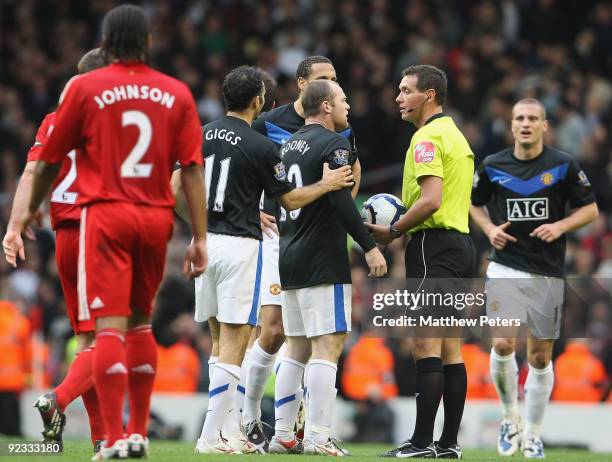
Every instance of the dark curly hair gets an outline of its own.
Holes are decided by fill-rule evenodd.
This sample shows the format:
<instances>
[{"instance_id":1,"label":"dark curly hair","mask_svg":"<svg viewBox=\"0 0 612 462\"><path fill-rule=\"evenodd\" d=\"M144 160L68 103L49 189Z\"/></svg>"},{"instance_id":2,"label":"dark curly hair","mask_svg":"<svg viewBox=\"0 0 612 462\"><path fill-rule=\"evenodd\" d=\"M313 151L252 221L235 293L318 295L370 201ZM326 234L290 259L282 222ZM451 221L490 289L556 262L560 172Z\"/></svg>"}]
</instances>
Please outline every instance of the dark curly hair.
<instances>
[{"instance_id":1,"label":"dark curly hair","mask_svg":"<svg viewBox=\"0 0 612 462\"><path fill-rule=\"evenodd\" d=\"M105 15L102 25L102 43L101 48L106 62L108 63L114 59L121 61L139 61L150 62L150 56L148 38L151 30L149 21L144 11L141 7L129 4L125 4L112 9Z\"/></svg>"},{"instance_id":2,"label":"dark curly hair","mask_svg":"<svg viewBox=\"0 0 612 462\"><path fill-rule=\"evenodd\" d=\"M254 67L243 65L234 69L227 74L222 85L222 92L225 104L228 111L238 111L246 109L255 97L261 95L264 87L261 71Z\"/></svg>"},{"instance_id":3,"label":"dark curly hair","mask_svg":"<svg viewBox=\"0 0 612 462\"><path fill-rule=\"evenodd\" d=\"M324 56L319 55L315 55L306 58L301 62L299 64L296 71L296 80L300 78L308 79L312 71L312 65L319 63L323 63L333 65L332 61L328 58Z\"/></svg>"}]
</instances>

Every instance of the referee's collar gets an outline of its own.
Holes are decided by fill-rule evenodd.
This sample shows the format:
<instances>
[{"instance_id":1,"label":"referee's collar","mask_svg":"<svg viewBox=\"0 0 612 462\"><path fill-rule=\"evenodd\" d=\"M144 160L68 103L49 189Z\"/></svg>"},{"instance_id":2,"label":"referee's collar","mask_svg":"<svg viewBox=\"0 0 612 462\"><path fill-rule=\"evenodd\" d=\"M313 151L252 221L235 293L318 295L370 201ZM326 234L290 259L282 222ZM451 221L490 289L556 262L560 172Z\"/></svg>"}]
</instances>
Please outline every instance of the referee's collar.
<instances>
[{"instance_id":1,"label":"referee's collar","mask_svg":"<svg viewBox=\"0 0 612 462\"><path fill-rule=\"evenodd\" d=\"M428 119L424 124L423 126L424 126L436 119L448 116L448 115L443 112L435 114Z\"/></svg>"}]
</instances>

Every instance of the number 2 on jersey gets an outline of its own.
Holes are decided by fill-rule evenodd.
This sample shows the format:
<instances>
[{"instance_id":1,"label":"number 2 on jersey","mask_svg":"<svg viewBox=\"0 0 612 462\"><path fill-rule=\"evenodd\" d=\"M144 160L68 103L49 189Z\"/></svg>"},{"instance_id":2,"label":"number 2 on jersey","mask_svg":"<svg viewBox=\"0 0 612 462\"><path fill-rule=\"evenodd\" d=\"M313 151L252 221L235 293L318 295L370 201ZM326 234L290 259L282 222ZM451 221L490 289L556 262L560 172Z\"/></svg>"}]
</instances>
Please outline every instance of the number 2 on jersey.
<instances>
[{"instance_id":1,"label":"number 2 on jersey","mask_svg":"<svg viewBox=\"0 0 612 462\"><path fill-rule=\"evenodd\" d=\"M228 157L220 161L220 172L217 180L217 184L214 198L212 198L213 202L213 211L218 212L224 212L224 205L225 193L229 175L229 169L231 158ZM215 154L205 157L205 181L207 198L211 198L210 195L212 176L214 165Z\"/></svg>"},{"instance_id":2,"label":"number 2 on jersey","mask_svg":"<svg viewBox=\"0 0 612 462\"><path fill-rule=\"evenodd\" d=\"M72 150L67 155L71 162L70 168L67 174L53 191L51 197L51 202L67 204L75 204L79 193L67 191L77 179L76 158L76 151Z\"/></svg>"},{"instance_id":3,"label":"number 2 on jersey","mask_svg":"<svg viewBox=\"0 0 612 462\"><path fill-rule=\"evenodd\" d=\"M300 188L303 186L303 182L302 178L301 171L298 164L293 164L289 169L287 176L287 180L294 182L296 188ZM301 208L289 212L290 218L295 221L300 216ZM281 214L280 221L286 221L286 210L281 206Z\"/></svg>"},{"instance_id":4,"label":"number 2 on jersey","mask_svg":"<svg viewBox=\"0 0 612 462\"><path fill-rule=\"evenodd\" d=\"M141 178L150 177L153 165L150 163L138 163L146 153L150 145L152 137L152 125L148 116L141 111L131 110L122 113L122 128L131 125L136 125L139 130L139 135L136 143L121 166L121 177L128 178Z\"/></svg>"}]
</instances>

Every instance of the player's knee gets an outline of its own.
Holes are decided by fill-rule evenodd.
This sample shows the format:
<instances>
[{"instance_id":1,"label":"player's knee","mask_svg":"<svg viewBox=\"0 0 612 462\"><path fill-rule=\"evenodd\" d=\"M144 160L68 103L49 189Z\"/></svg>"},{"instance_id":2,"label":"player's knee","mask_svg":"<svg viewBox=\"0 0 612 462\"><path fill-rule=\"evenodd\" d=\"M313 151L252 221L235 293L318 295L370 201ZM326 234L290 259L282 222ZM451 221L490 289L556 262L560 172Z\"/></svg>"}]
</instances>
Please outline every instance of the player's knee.
<instances>
[{"instance_id":1,"label":"player's knee","mask_svg":"<svg viewBox=\"0 0 612 462\"><path fill-rule=\"evenodd\" d=\"M95 332L86 332L77 334L77 352L80 352L90 347L94 344L95 340Z\"/></svg>"},{"instance_id":2,"label":"player's knee","mask_svg":"<svg viewBox=\"0 0 612 462\"><path fill-rule=\"evenodd\" d=\"M543 351L538 351L529 353L529 364L533 367L540 369L547 367L551 360L550 353Z\"/></svg>"},{"instance_id":3,"label":"player's knee","mask_svg":"<svg viewBox=\"0 0 612 462\"><path fill-rule=\"evenodd\" d=\"M508 356L514 352L514 344L506 339L495 339L493 342L493 348L497 355L504 356Z\"/></svg>"},{"instance_id":4,"label":"player's knee","mask_svg":"<svg viewBox=\"0 0 612 462\"><path fill-rule=\"evenodd\" d=\"M261 348L265 351L271 354L275 354L281 347L285 340L284 332L281 319L281 323L274 322L263 327L258 342Z\"/></svg>"}]
</instances>

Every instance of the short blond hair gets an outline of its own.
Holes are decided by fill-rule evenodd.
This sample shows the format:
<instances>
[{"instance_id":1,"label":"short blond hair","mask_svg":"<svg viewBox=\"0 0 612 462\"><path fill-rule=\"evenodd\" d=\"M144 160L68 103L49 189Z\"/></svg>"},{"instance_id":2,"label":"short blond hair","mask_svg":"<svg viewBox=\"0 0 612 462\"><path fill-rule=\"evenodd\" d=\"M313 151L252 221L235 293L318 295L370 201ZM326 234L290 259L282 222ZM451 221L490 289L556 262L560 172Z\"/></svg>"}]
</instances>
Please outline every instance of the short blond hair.
<instances>
[{"instance_id":1,"label":"short blond hair","mask_svg":"<svg viewBox=\"0 0 612 462\"><path fill-rule=\"evenodd\" d=\"M535 98L529 97L530 98L525 98L521 99L514 104L513 109L513 111L516 106L523 104L529 104L536 105L540 106L541 110L542 110L543 120L546 120L547 116L546 113L546 109L543 103L539 100Z\"/></svg>"}]
</instances>

